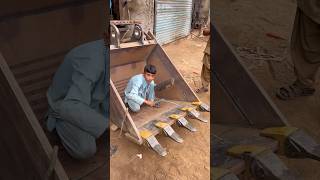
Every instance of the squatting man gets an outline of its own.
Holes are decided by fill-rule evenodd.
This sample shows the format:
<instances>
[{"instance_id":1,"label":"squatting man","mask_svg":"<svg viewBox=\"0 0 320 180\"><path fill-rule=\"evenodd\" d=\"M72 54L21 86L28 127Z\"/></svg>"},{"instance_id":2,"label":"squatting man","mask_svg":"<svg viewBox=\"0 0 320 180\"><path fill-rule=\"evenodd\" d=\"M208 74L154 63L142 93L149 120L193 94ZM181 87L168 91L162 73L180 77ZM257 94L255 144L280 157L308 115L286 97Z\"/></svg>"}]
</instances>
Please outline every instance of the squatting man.
<instances>
[{"instance_id":1,"label":"squatting man","mask_svg":"<svg viewBox=\"0 0 320 180\"><path fill-rule=\"evenodd\" d=\"M65 57L64 61L60 66L54 76L53 81L47 93L49 108L47 120L47 129L52 132L55 131L60 139L63 146L72 157L78 159L86 159L92 157L96 152L96 141L105 131L108 125L109 109L109 48L106 48L107 34L105 40L98 40L81 45L71 50Z\"/></svg>"}]
</instances>

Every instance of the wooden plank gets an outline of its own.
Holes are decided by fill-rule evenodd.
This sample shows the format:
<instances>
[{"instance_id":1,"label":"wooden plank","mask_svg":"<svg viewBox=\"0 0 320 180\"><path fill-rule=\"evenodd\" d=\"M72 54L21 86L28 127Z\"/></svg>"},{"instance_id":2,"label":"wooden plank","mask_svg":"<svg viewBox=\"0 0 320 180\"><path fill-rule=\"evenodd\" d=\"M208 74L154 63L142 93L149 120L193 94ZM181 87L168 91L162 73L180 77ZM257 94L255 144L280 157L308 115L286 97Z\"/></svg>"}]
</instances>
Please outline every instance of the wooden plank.
<instances>
[{"instance_id":1,"label":"wooden plank","mask_svg":"<svg viewBox=\"0 0 320 180\"><path fill-rule=\"evenodd\" d=\"M1 174L2 179L9 179L12 177L21 177L17 179L45 179L46 173L50 163L51 155L53 151L52 148L31 108L16 81L1 53L0 54L0 97L1 101L0 106L0 112L2 128L0 132L0 141L4 146L0 149L4 153L0 153L1 159L11 159L7 161L0 161L2 167L15 167L7 170L6 174ZM68 179L68 178L58 159L54 169L54 179Z\"/></svg>"}]
</instances>

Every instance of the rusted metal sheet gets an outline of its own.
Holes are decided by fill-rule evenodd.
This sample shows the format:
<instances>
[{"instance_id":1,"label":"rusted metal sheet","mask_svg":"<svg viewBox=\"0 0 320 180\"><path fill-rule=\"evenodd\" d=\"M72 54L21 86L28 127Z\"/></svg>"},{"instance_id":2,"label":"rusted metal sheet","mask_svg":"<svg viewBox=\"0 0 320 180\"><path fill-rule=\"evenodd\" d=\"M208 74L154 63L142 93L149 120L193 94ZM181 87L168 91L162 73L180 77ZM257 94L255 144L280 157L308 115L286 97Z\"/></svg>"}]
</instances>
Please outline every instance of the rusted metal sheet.
<instances>
[{"instance_id":1,"label":"rusted metal sheet","mask_svg":"<svg viewBox=\"0 0 320 180\"><path fill-rule=\"evenodd\" d=\"M8 18L26 16L32 14L42 13L45 11L55 11L53 10L74 6L81 5L86 3L90 3L93 1L99 1L97 0L50 0L40 1L36 0L22 1L16 0L13 0L9 1L1 1L0 4L0 21L4 20Z\"/></svg>"},{"instance_id":2,"label":"rusted metal sheet","mask_svg":"<svg viewBox=\"0 0 320 180\"><path fill-rule=\"evenodd\" d=\"M105 27L105 8L106 4L101 0L79 6L58 9L54 11L49 11L38 14L19 17L14 17L0 23L0 49L7 60L10 67L25 62L32 62L37 60L42 61L42 60L56 57L60 55L60 59L72 48L85 42L102 38Z\"/></svg>"},{"instance_id":3,"label":"rusted metal sheet","mask_svg":"<svg viewBox=\"0 0 320 180\"><path fill-rule=\"evenodd\" d=\"M155 0L155 35L159 44L165 44L186 36L188 36L191 30L192 10L192 0Z\"/></svg>"},{"instance_id":4,"label":"rusted metal sheet","mask_svg":"<svg viewBox=\"0 0 320 180\"><path fill-rule=\"evenodd\" d=\"M39 2L31 1L25 2L11 1L1 2L0 9L5 7L9 8L0 15L0 51L5 59L5 63L1 62L8 65L7 72L14 75L9 78L0 76L0 89L1 93L0 114L2 125L0 133L1 153L1 167L5 167L7 171L4 175L1 171L0 179L45 179L45 175L51 156L52 148L43 132L45 114L48 109L46 94L48 87L50 86L52 77L68 51L77 46L84 43L102 38L104 32L107 27L106 22L107 1L101 0L91 0L87 1L81 0L59 0L55 1L49 0ZM86 172L79 171L75 171L75 162L72 160L67 160L63 159L62 163L63 167L58 163L55 170L57 171L55 179L67 179L63 169L70 175L82 176ZM94 164L82 163L80 166L84 169ZM6 83L11 83L15 82L14 88L19 90L11 91L12 83L9 87ZM106 156L98 159L105 161ZM52 135L47 133L50 140ZM59 171L65 175L58 175ZM19 6L13 6L13 3ZM20 5L24 7L19 9Z\"/></svg>"},{"instance_id":5,"label":"rusted metal sheet","mask_svg":"<svg viewBox=\"0 0 320 180\"><path fill-rule=\"evenodd\" d=\"M31 108L18 84L15 79L1 53L0 54L0 97L1 101L0 105L1 129L0 133L1 153L0 153L2 170L0 175L0 179L47 179L47 171L48 171L50 165L51 155L53 152L52 148ZM64 180L68 178L58 159L54 167L53 175L48 178L49 179L55 179Z\"/></svg>"},{"instance_id":6,"label":"rusted metal sheet","mask_svg":"<svg viewBox=\"0 0 320 180\"><path fill-rule=\"evenodd\" d=\"M62 61L66 53L74 47L83 43L101 38L105 27L105 5L104 1L90 1L90 2L74 6L66 7L43 12L39 14L33 14L25 16L13 17L5 21L0 22L0 51L1 51L30 104L39 119L42 119L47 109L46 92L51 82L51 79L59 65Z\"/></svg>"},{"instance_id":7,"label":"rusted metal sheet","mask_svg":"<svg viewBox=\"0 0 320 180\"><path fill-rule=\"evenodd\" d=\"M222 88L228 98L224 97L216 96L213 98L214 102L214 106L218 109L221 104L227 105L223 101L230 101L229 106L224 106L224 110L214 112L215 117L213 120L214 123L224 123L228 124L233 123L232 118L228 119L223 118L229 109L236 109L242 122L246 121L245 125L248 125L260 128L288 125L287 120L275 105L265 91L241 62L229 43L226 40L214 24L211 24L211 31L213 39L212 51L213 57L213 76L215 76L214 81L213 92Z\"/></svg>"},{"instance_id":8,"label":"rusted metal sheet","mask_svg":"<svg viewBox=\"0 0 320 180\"><path fill-rule=\"evenodd\" d=\"M213 115L214 117L213 122L216 123L222 123L225 125L248 127L250 126L250 124L241 110L229 95L225 88L222 85L216 78L216 76L213 77L214 84L213 91L214 97L212 102L213 102L214 111ZM216 124L212 125L215 126Z\"/></svg>"}]
</instances>

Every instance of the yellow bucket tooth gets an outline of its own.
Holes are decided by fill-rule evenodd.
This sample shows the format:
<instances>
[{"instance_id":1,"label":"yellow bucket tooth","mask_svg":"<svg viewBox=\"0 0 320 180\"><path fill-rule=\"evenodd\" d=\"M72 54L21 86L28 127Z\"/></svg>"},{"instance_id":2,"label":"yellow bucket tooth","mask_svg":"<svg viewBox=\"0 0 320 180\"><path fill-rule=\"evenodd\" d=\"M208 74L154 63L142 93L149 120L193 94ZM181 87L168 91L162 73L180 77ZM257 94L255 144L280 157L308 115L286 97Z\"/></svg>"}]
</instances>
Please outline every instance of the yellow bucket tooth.
<instances>
[{"instance_id":1,"label":"yellow bucket tooth","mask_svg":"<svg viewBox=\"0 0 320 180\"><path fill-rule=\"evenodd\" d=\"M154 124L156 125L155 126L163 130L165 134L174 140L179 143L182 143L183 141L183 140L173 129L170 125L164 122L158 122Z\"/></svg>"},{"instance_id":2,"label":"yellow bucket tooth","mask_svg":"<svg viewBox=\"0 0 320 180\"><path fill-rule=\"evenodd\" d=\"M150 131L146 130L142 130L141 132L140 130L140 136L145 139L146 139L151 136L152 136L152 133Z\"/></svg>"},{"instance_id":3,"label":"yellow bucket tooth","mask_svg":"<svg viewBox=\"0 0 320 180\"><path fill-rule=\"evenodd\" d=\"M193 105L197 105L198 106L203 102L197 101L190 103Z\"/></svg>"},{"instance_id":4,"label":"yellow bucket tooth","mask_svg":"<svg viewBox=\"0 0 320 180\"><path fill-rule=\"evenodd\" d=\"M190 123L182 116L175 114L171 114L169 117L173 119L177 120L178 125L181 126L182 126L193 132L197 131L197 129L192 126L191 123Z\"/></svg>"},{"instance_id":5,"label":"yellow bucket tooth","mask_svg":"<svg viewBox=\"0 0 320 180\"><path fill-rule=\"evenodd\" d=\"M178 120L181 116L177 114L172 114L168 117L170 118Z\"/></svg>"},{"instance_id":6,"label":"yellow bucket tooth","mask_svg":"<svg viewBox=\"0 0 320 180\"><path fill-rule=\"evenodd\" d=\"M140 133L141 137L146 140L149 146L160 155L162 156L166 156L167 154L166 150L163 148L155 137L150 131L146 130L141 130Z\"/></svg>"}]
</instances>

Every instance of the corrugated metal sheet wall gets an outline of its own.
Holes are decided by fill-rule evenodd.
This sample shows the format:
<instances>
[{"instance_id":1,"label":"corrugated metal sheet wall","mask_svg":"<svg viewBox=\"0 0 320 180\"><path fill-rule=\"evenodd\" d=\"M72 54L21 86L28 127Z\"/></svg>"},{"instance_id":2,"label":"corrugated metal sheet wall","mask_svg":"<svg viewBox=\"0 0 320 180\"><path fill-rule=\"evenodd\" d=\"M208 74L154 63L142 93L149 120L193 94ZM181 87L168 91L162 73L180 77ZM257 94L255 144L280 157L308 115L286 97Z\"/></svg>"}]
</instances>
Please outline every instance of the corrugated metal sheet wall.
<instances>
[{"instance_id":1,"label":"corrugated metal sheet wall","mask_svg":"<svg viewBox=\"0 0 320 180\"><path fill-rule=\"evenodd\" d=\"M186 36L188 36L191 30L192 10L192 0L155 0L155 11L156 15L155 20L155 34L159 44L165 44Z\"/></svg>"}]
</instances>

